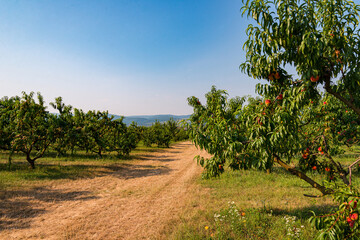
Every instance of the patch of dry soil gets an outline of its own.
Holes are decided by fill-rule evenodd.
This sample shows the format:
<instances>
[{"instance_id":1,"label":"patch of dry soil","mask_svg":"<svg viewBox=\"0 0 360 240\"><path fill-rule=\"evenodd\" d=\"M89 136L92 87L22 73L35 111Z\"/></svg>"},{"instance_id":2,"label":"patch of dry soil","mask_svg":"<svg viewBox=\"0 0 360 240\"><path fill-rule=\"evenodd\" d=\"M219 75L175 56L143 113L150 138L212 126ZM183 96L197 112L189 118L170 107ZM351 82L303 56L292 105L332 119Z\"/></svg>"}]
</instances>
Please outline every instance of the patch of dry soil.
<instances>
[{"instance_id":1,"label":"patch of dry soil","mask_svg":"<svg viewBox=\"0 0 360 240\"><path fill-rule=\"evenodd\" d=\"M193 159L195 155L204 153L197 149L189 142L183 142L175 145L164 151L149 153L137 161L132 162L106 175L89 179L70 180L59 183L54 181L51 185L37 188L30 191L23 191L1 200L0 205L0 239L163 239L164 228L176 220L184 207L186 201L196 187L195 180L202 170Z\"/></svg>"}]
</instances>

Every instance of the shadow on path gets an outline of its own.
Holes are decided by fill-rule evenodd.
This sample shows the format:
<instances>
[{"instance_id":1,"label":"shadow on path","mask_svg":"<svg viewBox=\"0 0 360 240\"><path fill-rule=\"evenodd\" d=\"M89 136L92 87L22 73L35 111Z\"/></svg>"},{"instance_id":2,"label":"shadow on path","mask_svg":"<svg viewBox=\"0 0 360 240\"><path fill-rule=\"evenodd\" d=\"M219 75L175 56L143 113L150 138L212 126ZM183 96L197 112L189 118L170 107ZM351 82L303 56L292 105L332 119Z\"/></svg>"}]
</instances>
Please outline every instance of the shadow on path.
<instances>
[{"instance_id":1,"label":"shadow on path","mask_svg":"<svg viewBox=\"0 0 360 240\"><path fill-rule=\"evenodd\" d=\"M16 229L28 228L31 223L31 219L44 213L47 211L41 205L44 203L50 203L70 201L84 201L97 198L96 196L93 196L91 192L85 191L68 191L54 190L43 187L39 187L29 190L14 190L3 192L1 192L0 207L0 230L17 228Z\"/></svg>"}]
</instances>

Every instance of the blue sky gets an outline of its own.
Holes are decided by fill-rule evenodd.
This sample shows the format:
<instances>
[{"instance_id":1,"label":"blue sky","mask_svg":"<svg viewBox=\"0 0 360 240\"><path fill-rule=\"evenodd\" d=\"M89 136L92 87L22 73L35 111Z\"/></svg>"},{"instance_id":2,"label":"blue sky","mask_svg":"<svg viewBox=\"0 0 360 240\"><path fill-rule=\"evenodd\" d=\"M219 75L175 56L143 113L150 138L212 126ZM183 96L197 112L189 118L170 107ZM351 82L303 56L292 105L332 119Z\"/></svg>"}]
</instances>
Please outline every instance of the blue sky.
<instances>
[{"instance_id":1,"label":"blue sky","mask_svg":"<svg viewBox=\"0 0 360 240\"><path fill-rule=\"evenodd\" d=\"M52 102L56 96L62 96L65 103L84 110L107 110L111 113L121 115L176 114L190 114L192 110L187 104L186 98L194 95L204 100L204 94L214 85L229 92L230 96L254 95L254 87L258 81L249 78L240 72L238 67L246 58L241 46L246 39L245 30L250 21L240 15L241 0L168 0L60 1L10 1L0 0L0 97L20 95L22 91L41 92L47 103Z\"/></svg>"}]
</instances>

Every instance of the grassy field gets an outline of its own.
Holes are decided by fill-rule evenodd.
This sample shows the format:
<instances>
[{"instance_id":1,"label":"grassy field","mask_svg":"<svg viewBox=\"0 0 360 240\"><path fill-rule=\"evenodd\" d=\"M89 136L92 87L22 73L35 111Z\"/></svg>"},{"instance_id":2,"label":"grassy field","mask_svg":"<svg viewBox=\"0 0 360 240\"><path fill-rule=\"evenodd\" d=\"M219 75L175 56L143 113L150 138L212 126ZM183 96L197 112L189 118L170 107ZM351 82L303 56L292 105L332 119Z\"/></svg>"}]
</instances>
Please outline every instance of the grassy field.
<instances>
[{"instance_id":1,"label":"grassy field","mask_svg":"<svg viewBox=\"0 0 360 240\"><path fill-rule=\"evenodd\" d=\"M77 151L74 155L69 154L66 156L57 157L55 152L47 152L44 157L36 160L35 164L36 168L34 170L30 169L28 164L24 155L20 153L15 153L12 157L11 165L9 166L8 158L9 156L8 152L0 152L0 197L2 190L11 190L19 188L28 188L43 184L47 184L49 181L85 178L92 178L97 176L101 176L110 172L115 171L135 159L141 160L141 155L153 152L163 151L165 148L147 147L140 143L138 147L131 152L130 156L124 156L119 158L116 153L106 153L101 159L98 155L91 153L87 153L84 151Z\"/></svg>"},{"instance_id":2,"label":"grassy field","mask_svg":"<svg viewBox=\"0 0 360 240\"><path fill-rule=\"evenodd\" d=\"M311 227L307 220L312 215L311 210L318 215L327 213L336 206L330 196L319 198L312 198L306 197L302 194L316 195L320 194L305 182L276 167L271 174L255 170L245 171L227 171L217 179L203 180L198 180L200 187L197 198L193 199L182 216L182 221L168 233L168 238L175 239L315 239L316 231ZM355 147L336 158L345 166L350 164L360 155L360 147ZM355 168L353 174L353 185L360 185L358 168ZM326 179L319 174L311 172L307 174L320 182Z\"/></svg>"},{"instance_id":3,"label":"grassy field","mask_svg":"<svg viewBox=\"0 0 360 240\"><path fill-rule=\"evenodd\" d=\"M307 221L313 210L317 214L327 213L331 208L335 207L331 197L315 198L306 197L302 194L318 195L316 191L305 182L280 169L276 166L271 174L255 170L241 171L227 171L219 178L207 180L195 179L198 187L187 201L178 221L168 223L167 230L163 233L166 239L314 239L316 234ZM95 155L79 152L72 156L54 158L54 154L49 154L42 159L37 160L35 170L31 170L22 155L14 155L12 164L9 170L7 153L0 153L0 201L7 190L25 189L48 184L82 178L92 178L113 172L134 161L141 161L141 157L152 152L167 151L161 148L151 148L140 146L129 155L131 156L121 159L117 158L115 154L106 155L102 159ZM347 151L336 159L347 166L359 156L360 146ZM353 174L353 185L359 185L359 174L356 167ZM307 174L320 182L325 178L313 172Z\"/></svg>"}]
</instances>

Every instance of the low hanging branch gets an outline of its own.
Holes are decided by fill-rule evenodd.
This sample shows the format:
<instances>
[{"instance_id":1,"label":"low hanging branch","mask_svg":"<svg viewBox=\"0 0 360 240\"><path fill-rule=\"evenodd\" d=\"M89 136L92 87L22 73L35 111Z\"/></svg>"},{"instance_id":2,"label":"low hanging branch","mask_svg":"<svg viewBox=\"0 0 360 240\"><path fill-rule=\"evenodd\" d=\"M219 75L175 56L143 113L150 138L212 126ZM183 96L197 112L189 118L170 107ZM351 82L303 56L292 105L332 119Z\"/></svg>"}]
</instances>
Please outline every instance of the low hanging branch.
<instances>
[{"instance_id":1,"label":"low hanging branch","mask_svg":"<svg viewBox=\"0 0 360 240\"><path fill-rule=\"evenodd\" d=\"M329 189L316 182L307 176L307 175L300 171L290 166L281 160L280 157L275 154L274 155L274 162L278 163L278 164L292 174L296 176L305 181L322 193L322 196L327 195L333 193L333 189Z\"/></svg>"}]
</instances>

